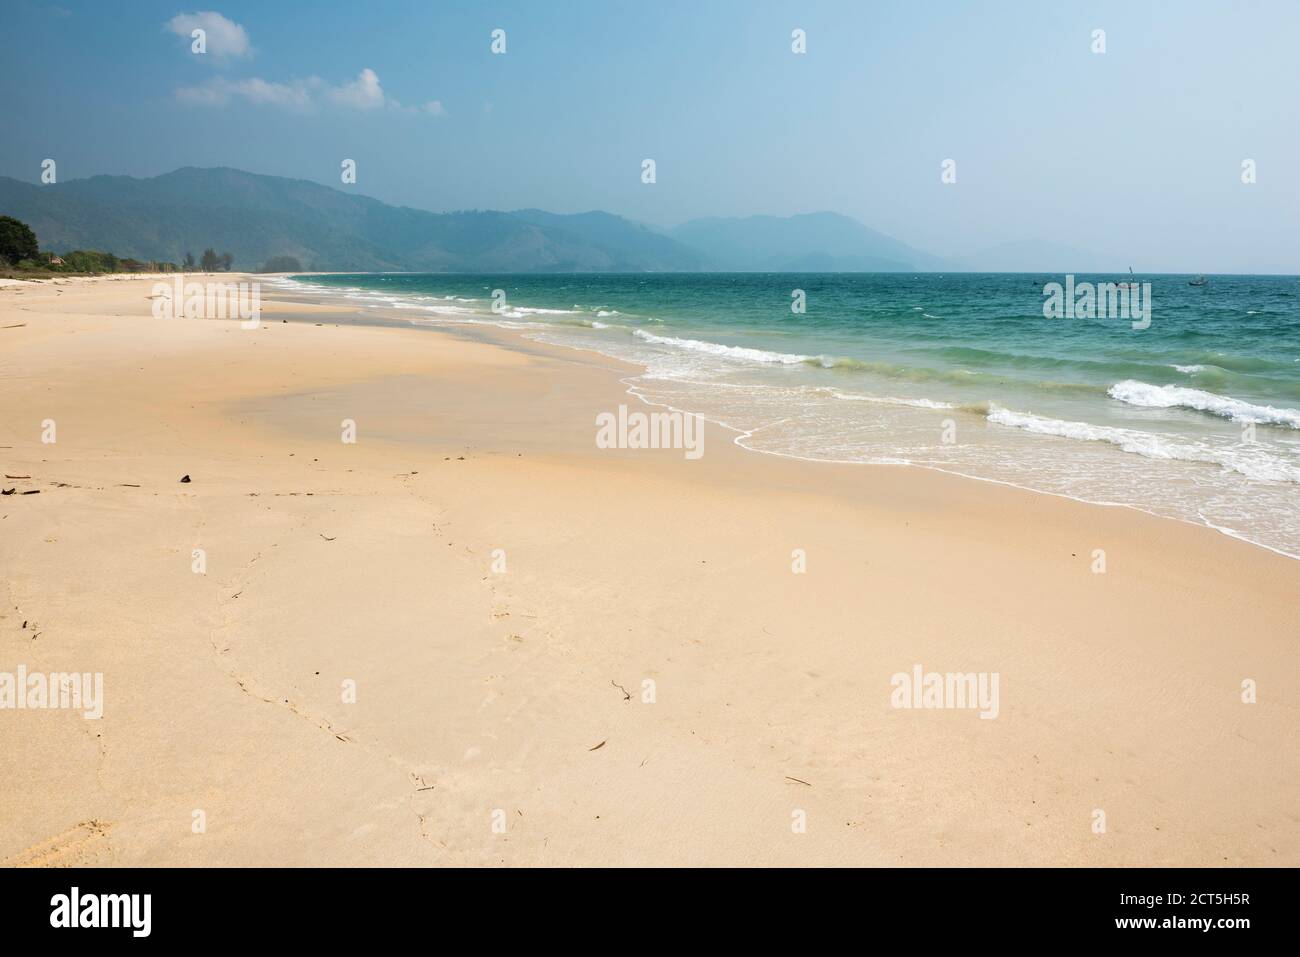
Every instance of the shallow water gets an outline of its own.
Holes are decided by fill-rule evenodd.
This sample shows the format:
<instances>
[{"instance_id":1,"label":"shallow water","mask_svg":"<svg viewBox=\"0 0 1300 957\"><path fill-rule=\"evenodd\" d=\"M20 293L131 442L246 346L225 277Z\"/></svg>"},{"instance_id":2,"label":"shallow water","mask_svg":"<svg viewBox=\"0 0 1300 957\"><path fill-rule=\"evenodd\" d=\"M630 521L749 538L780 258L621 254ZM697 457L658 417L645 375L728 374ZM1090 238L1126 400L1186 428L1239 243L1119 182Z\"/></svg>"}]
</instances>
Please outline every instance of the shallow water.
<instances>
[{"instance_id":1,"label":"shallow water","mask_svg":"<svg viewBox=\"0 0 1300 957\"><path fill-rule=\"evenodd\" d=\"M1188 286L1189 276L1136 276L1150 287L1149 326L1142 317L1045 318L1046 284L1067 282L1063 274L689 274L473 276L372 274L283 280L356 303L391 309L419 324L496 324L517 328L542 341L591 349L647 367L630 385L645 399L704 414L741 432L740 445L760 451L830 461L912 463L1096 502L1121 504L1209 526L1300 558L1300 277L1209 276L1206 286ZM1074 283L1125 281L1128 277L1078 276ZM802 292L806 312L791 310Z\"/></svg>"}]
</instances>

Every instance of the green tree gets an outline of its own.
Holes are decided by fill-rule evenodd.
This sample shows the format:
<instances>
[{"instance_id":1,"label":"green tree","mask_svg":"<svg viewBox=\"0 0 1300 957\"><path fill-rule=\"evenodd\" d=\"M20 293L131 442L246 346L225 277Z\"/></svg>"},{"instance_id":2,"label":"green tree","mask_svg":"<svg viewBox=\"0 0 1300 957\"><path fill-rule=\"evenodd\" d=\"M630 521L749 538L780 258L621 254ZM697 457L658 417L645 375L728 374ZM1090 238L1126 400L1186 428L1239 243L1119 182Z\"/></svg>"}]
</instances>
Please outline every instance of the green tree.
<instances>
[{"instance_id":1,"label":"green tree","mask_svg":"<svg viewBox=\"0 0 1300 957\"><path fill-rule=\"evenodd\" d=\"M184 270L193 270L196 265L196 261L191 251L186 251L183 263Z\"/></svg>"},{"instance_id":2,"label":"green tree","mask_svg":"<svg viewBox=\"0 0 1300 957\"><path fill-rule=\"evenodd\" d=\"M117 272L119 259L113 254L94 250L75 250L63 255L66 266L66 271L88 273Z\"/></svg>"},{"instance_id":3,"label":"green tree","mask_svg":"<svg viewBox=\"0 0 1300 957\"><path fill-rule=\"evenodd\" d=\"M223 252L219 258L220 266L222 270L227 272L231 271L233 263L233 258L232 254L228 252Z\"/></svg>"},{"instance_id":4,"label":"green tree","mask_svg":"<svg viewBox=\"0 0 1300 957\"><path fill-rule=\"evenodd\" d=\"M6 216L0 216L0 258L10 263L17 263L23 260L36 260L39 255L39 248L36 237L28 225L17 219Z\"/></svg>"},{"instance_id":5,"label":"green tree","mask_svg":"<svg viewBox=\"0 0 1300 957\"><path fill-rule=\"evenodd\" d=\"M219 258L215 250L209 247L205 249L201 257L200 264L203 272L216 272L219 264Z\"/></svg>"}]
</instances>

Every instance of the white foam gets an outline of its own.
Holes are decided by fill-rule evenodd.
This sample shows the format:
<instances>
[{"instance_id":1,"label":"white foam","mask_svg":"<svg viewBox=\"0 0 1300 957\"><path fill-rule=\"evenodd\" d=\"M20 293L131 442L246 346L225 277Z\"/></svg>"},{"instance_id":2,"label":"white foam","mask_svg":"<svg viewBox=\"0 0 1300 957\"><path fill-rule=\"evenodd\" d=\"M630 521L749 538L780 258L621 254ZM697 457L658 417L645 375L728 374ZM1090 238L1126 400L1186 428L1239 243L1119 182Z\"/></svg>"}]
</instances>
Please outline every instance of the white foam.
<instances>
[{"instance_id":1,"label":"white foam","mask_svg":"<svg viewBox=\"0 0 1300 957\"><path fill-rule=\"evenodd\" d=\"M1112 386L1108 391L1110 397L1134 406L1149 408L1187 408L1231 419L1235 421L1274 424L1300 429L1300 411L1253 404L1245 401L1200 390L1170 385L1158 386L1134 380L1125 380Z\"/></svg>"},{"instance_id":2,"label":"white foam","mask_svg":"<svg viewBox=\"0 0 1300 957\"><path fill-rule=\"evenodd\" d=\"M475 314L472 310L468 310L461 307L453 306L425 305L417 307L421 310L437 314L462 316Z\"/></svg>"},{"instance_id":3,"label":"white foam","mask_svg":"<svg viewBox=\"0 0 1300 957\"><path fill-rule=\"evenodd\" d=\"M987 415L987 420L994 424L1021 429L1036 434L1055 436L1078 440L1110 443L1126 452L1154 459L1190 461L1216 465L1241 474L1251 479L1300 483L1300 469L1291 466L1257 446L1246 445L1229 449L1215 449L1200 443L1178 442L1156 434L1136 430L1056 419L1018 412L994 406Z\"/></svg>"},{"instance_id":4,"label":"white foam","mask_svg":"<svg viewBox=\"0 0 1300 957\"><path fill-rule=\"evenodd\" d=\"M853 393L846 393L831 389L828 393L836 398L844 400L903 406L935 410L949 410L959 408L957 405L923 398L913 399L883 396L872 396Z\"/></svg>"},{"instance_id":5,"label":"white foam","mask_svg":"<svg viewBox=\"0 0 1300 957\"><path fill-rule=\"evenodd\" d=\"M650 343L725 357L733 360L786 365L804 363L813 357L808 356L780 353L738 346L731 346L698 340L656 335L637 328L634 335Z\"/></svg>"}]
</instances>

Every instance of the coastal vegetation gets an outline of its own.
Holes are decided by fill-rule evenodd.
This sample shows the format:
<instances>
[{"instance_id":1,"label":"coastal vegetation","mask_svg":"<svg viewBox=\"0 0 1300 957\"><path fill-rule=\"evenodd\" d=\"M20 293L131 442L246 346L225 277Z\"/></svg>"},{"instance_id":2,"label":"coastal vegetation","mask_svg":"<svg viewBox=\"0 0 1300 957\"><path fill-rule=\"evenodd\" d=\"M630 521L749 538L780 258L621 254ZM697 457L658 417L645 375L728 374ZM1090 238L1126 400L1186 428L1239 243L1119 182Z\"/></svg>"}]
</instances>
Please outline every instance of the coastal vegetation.
<instances>
[{"instance_id":1,"label":"coastal vegetation","mask_svg":"<svg viewBox=\"0 0 1300 957\"><path fill-rule=\"evenodd\" d=\"M13 278L38 278L44 274L97 275L111 273L167 273L181 271L230 272L235 259L230 252L217 253L212 247L206 248L198 261L188 250L180 264L152 259L146 260L95 249L75 249L64 252L42 250L36 234L28 224L12 216L0 216L0 273Z\"/></svg>"}]
</instances>

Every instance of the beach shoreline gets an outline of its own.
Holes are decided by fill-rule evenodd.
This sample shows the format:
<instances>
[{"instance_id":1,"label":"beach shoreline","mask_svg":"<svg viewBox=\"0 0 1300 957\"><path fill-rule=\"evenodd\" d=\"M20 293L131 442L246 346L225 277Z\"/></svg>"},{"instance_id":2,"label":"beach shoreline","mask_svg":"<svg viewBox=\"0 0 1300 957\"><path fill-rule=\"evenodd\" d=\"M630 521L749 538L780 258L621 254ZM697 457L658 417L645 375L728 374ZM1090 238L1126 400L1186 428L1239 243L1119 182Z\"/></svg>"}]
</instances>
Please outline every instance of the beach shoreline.
<instances>
[{"instance_id":1,"label":"beach shoreline","mask_svg":"<svg viewBox=\"0 0 1300 957\"><path fill-rule=\"evenodd\" d=\"M817 293L818 315L799 318L772 313L772 293L787 286L815 285L816 277L796 275L683 277L680 283L640 277L508 277L496 289L480 277L384 274L278 279L270 287L323 304L361 309L369 321L475 332L497 329L528 340L592 353L636 366L628 391L648 404L693 412L735 431L737 444L756 452L833 464L904 464L1095 504L1122 506L1207 527L1293 558L1300 557L1300 514L1295 507L1296 463L1289 379L1292 367L1247 345L1225 343L1188 318L1194 303L1174 304L1153 331L1122 333L1102 323L1061 324L1024 314L1023 288L1006 277L980 276L954 283L906 275L837 277ZM1208 308L1220 323L1226 313L1264 303L1287 290L1244 284ZM943 324L909 302L933 298L947 303ZM1246 310L1245 321L1255 323L1260 310Z\"/></svg>"},{"instance_id":2,"label":"beach shoreline","mask_svg":"<svg viewBox=\"0 0 1300 957\"><path fill-rule=\"evenodd\" d=\"M2 500L4 670L103 672L105 717L0 710L0 772L17 784L0 797L0 861L9 864L462 864L1297 865L1294 604L1300 569L1293 560L1200 526L907 466L832 465L749 453L711 424L698 462L677 450L597 449L595 416L638 404L623 381L635 367L499 330L464 333L350 322L341 307L274 293L256 331L229 321L158 320L150 315L149 278L0 288L5 416L0 443L15 494ZM998 717L985 721L971 709L906 709L891 704L891 678L914 669L1000 675ZM1258 701L1243 703L1242 681L1258 682ZM40 442L45 419L57 423L57 442Z\"/></svg>"}]
</instances>

